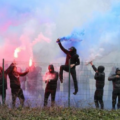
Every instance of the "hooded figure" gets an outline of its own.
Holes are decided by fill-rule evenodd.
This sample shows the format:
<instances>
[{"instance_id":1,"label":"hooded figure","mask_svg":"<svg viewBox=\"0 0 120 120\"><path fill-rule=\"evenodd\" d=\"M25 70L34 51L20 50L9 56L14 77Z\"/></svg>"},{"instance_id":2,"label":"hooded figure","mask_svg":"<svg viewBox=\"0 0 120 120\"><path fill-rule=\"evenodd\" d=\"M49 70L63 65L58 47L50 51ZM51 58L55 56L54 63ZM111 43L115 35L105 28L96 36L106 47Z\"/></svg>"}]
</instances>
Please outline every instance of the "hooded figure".
<instances>
[{"instance_id":1,"label":"hooded figure","mask_svg":"<svg viewBox=\"0 0 120 120\"><path fill-rule=\"evenodd\" d=\"M69 60L70 62L70 72L72 76L74 85L74 88L75 90L73 94L76 95L78 91L78 85L76 75L76 69L75 69L78 64L79 66L80 62L78 54L76 54L76 48L74 47L69 48L69 50L66 50L62 45L60 41L60 39L58 39L57 42L62 51L66 54L66 60L65 65L61 65L60 68L60 77L59 75L61 83L63 82L63 70L66 70L64 71L69 72Z\"/></svg>"},{"instance_id":2,"label":"hooded figure","mask_svg":"<svg viewBox=\"0 0 120 120\"><path fill-rule=\"evenodd\" d=\"M10 73L9 72L10 84L12 96L12 104L14 108L15 106L16 98L18 97L20 99L20 103L22 107L24 105L24 101L25 99L23 94L23 90L21 88L20 80L20 76L24 76L30 71L28 70L27 70L23 73L21 73L17 71L17 68L14 64L13 67Z\"/></svg>"},{"instance_id":3,"label":"hooded figure","mask_svg":"<svg viewBox=\"0 0 120 120\"><path fill-rule=\"evenodd\" d=\"M49 71L45 74L44 78L46 85L44 99L44 106L46 106L48 102L48 98L51 93L51 106L54 106L55 100L56 91L57 85L58 76L58 72L54 71L54 66L53 65L49 65L48 68Z\"/></svg>"},{"instance_id":4,"label":"hooded figure","mask_svg":"<svg viewBox=\"0 0 120 120\"><path fill-rule=\"evenodd\" d=\"M118 101L117 108L120 109L120 69L117 68L115 74L114 74L109 77L108 78L109 81L112 81L113 85L112 99L112 109L115 109L116 101L116 100L118 96Z\"/></svg>"},{"instance_id":5,"label":"hooded figure","mask_svg":"<svg viewBox=\"0 0 120 120\"><path fill-rule=\"evenodd\" d=\"M104 66L99 66L98 69L92 64L92 62L89 63L91 64L94 71L95 71L95 75L94 78L96 81L96 88L94 96L94 100L96 108L99 108L99 103L102 110L103 108L104 110L103 96L103 90L105 82L105 77L104 68L105 70Z\"/></svg>"}]
</instances>

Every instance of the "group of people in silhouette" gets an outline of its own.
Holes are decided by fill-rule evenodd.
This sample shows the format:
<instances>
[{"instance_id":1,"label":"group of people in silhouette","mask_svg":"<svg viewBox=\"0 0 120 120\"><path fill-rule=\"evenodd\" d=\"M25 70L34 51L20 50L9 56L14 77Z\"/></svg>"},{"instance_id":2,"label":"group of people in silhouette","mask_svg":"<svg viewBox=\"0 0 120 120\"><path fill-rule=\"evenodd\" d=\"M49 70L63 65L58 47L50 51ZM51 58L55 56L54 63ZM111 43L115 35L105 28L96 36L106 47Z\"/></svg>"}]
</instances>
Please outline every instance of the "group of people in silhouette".
<instances>
[{"instance_id":1,"label":"group of people in silhouette","mask_svg":"<svg viewBox=\"0 0 120 120\"><path fill-rule=\"evenodd\" d=\"M56 95L57 83L59 77L61 83L63 83L64 82L63 77L63 71L70 72L71 75L73 79L74 86L74 90L73 94L76 95L78 92L78 83L76 75L76 66L79 65L80 65L80 60L79 56L75 47L70 47L68 50L64 48L62 44L61 43L60 39L57 39L56 43L57 42L61 50L66 54L66 58L65 65L62 65L61 64L59 73L54 70L54 65L52 64L48 65L48 73L47 71L44 77L46 85L44 96L44 106L47 106L49 96L51 95L51 106L54 106L55 102L55 97ZM2 95L3 102L5 102L6 97L7 81L7 75L9 76L10 82L11 91L12 97L12 106L15 107L16 100L17 96L20 100L20 103L22 107L24 104L25 98L23 93L23 89L21 88L20 77L20 76L24 76L28 74L29 70L28 68L25 72L18 72L17 69L16 64L13 63L4 71L2 67L0 67L0 95ZM104 73L105 67L103 66L98 66L98 68L95 67L95 65L93 65L92 60L90 63L95 73L94 79L96 80L96 89L94 95L94 100L96 108L99 108L104 109L103 95L104 91L105 79L105 71ZM113 82L112 104L112 109L115 109L116 102L117 96L118 98L118 102L117 107L119 110L120 106L120 71L117 67L116 72L114 75L108 77L108 80ZM3 80L4 77L4 82ZM4 72L4 74L2 73Z\"/></svg>"}]
</instances>

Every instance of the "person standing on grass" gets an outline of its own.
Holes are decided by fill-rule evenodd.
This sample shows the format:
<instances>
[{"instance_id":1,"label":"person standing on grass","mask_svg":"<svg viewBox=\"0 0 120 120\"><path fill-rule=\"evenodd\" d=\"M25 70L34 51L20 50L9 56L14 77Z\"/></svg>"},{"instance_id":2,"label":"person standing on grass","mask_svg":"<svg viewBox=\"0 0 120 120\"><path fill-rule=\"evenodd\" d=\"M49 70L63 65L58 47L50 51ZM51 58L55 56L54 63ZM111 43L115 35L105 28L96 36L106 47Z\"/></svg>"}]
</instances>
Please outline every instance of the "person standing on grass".
<instances>
[{"instance_id":1,"label":"person standing on grass","mask_svg":"<svg viewBox=\"0 0 120 120\"><path fill-rule=\"evenodd\" d=\"M96 81L96 88L94 96L94 100L96 108L99 108L99 104L100 104L100 108L103 109L104 109L103 95L105 82L105 77L104 68L105 70L104 66L99 66L98 69L94 66L96 65L93 65L92 60L90 63L92 67L95 72L95 74L94 78Z\"/></svg>"},{"instance_id":2,"label":"person standing on grass","mask_svg":"<svg viewBox=\"0 0 120 120\"><path fill-rule=\"evenodd\" d=\"M3 69L4 68L0 67L0 94L2 97L3 102L5 103L6 97L7 83L7 76L10 72L11 68L11 64L4 72L4 83L3 82ZM4 86L2 85L4 84Z\"/></svg>"},{"instance_id":3,"label":"person standing on grass","mask_svg":"<svg viewBox=\"0 0 120 120\"><path fill-rule=\"evenodd\" d=\"M116 101L116 100L118 96L118 101L117 108L120 109L120 69L117 68L115 74L112 75L107 78L109 79L107 80L112 81L113 85L112 99L112 109L114 110L115 109Z\"/></svg>"},{"instance_id":4,"label":"person standing on grass","mask_svg":"<svg viewBox=\"0 0 120 120\"><path fill-rule=\"evenodd\" d=\"M18 72L17 69L16 65L14 63L12 69L8 75L9 75L10 80L10 84L12 96L12 105L14 109L15 105L17 96L18 97L20 101L21 106L23 107L25 99L23 92L22 88L21 90L20 80L20 76L24 76L30 71L28 70L27 70L23 73Z\"/></svg>"},{"instance_id":5,"label":"person standing on grass","mask_svg":"<svg viewBox=\"0 0 120 120\"><path fill-rule=\"evenodd\" d=\"M49 65L48 68L49 71L45 74L44 78L46 85L44 97L44 106L47 106L48 100L49 95L51 95L51 106L54 106L55 102L56 91L57 87L58 76L58 72L54 71L54 66L53 65Z\"/></svg>"}]
</instances>

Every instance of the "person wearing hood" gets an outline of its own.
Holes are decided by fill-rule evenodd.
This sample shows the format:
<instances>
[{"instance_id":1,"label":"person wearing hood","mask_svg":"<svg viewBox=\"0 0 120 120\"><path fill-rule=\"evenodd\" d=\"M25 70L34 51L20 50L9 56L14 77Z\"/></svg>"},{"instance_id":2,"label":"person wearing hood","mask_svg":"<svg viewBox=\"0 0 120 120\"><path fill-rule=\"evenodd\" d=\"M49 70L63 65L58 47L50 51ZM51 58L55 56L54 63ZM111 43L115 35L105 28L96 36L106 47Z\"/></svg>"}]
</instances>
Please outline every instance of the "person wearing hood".
<instances>
[{"instance_id":1,"label":"person wearing hood","mask_svg":"<svg viewBox=\"0 0 120 120\"><path fill-rule=\"evenodd\" d=\"M44 76L44 78L46 85L44 97L44 106L47 106L48 100L49 95L51 94L51 106L54 106L55 102L56 91L58 78L58 72L54 71L54 67L52 64L48 66L48 70L49 70Z\"/></svg>"},{"instance_id":2,"label":"person wearing hood","mask_svg":"<svg viewBox=\"0 0 120 120\"><path fill-rule=\"evenodd\" d=\"M57 38L57 42L62 51L66 54L66 60L65 65L61 65L60 68L60 77L59 75L61 83L63 83L63 70L66 70L64 71L69 72L69 59L70 61L70 72L72 76L74 85L74 88L75 90L73 94L76 95L78 91L78 84L76 76L76 69L75 69L78 64L79 66L80 62L79 56L76 52L76 48L74 47L69 48L69 50L65 49L62 45L59 38L58 40Z\"/></svg>"},{"instance_id":3,"label":"person wearing hood","mask_svg":"<svg viewBox=\"0 0 120 120\"><path fill-rule=\"evenodd\" d=\"M96 88L94 96L94 100L96 108L99 108L99 104L100 104L100 108L103 109L104 109L103 95L103 91L105 82L105 77L104 68L105 70L104 66L98 66L98 70L95 66L95 64L94 66L92 62L90 62L90 63L92 67L95 72L95 74L94 78L96 81Z\"/></svg>"},{"instance_id":4,"label":"person wearing hood","mask_svg":"<svg viewBox=\"0 0 120 120\"><path fill-rule=\"evenodd\" d=\"M112 81L113 85L112 99L112 109L115 109L116 101L116 100L118 96L118 101L117 108L120 109L120 69L118 68L116 68L116 70L115 74L112 75L107 78L109 79L107 80Z\"/></svg>"},{"instance_id":5,"label":"person wearing hood","mask_svg":"<svg viewBox=\"0 0 120 120\"><path fill-rule=\"evenodd\" d=\"M20 101L21 106L23 107L25 99L24 96L22 88L21 90L20 80L20 76L25 76L29 71L29 69L22 73L17 71L17 68L15 64L13 62L13 66L12 69L8 75L9 75L10 80L10 84L12 96L12 106L14 109L15 105L17 96L18 97Z\"/></svg>"}]
</instances>

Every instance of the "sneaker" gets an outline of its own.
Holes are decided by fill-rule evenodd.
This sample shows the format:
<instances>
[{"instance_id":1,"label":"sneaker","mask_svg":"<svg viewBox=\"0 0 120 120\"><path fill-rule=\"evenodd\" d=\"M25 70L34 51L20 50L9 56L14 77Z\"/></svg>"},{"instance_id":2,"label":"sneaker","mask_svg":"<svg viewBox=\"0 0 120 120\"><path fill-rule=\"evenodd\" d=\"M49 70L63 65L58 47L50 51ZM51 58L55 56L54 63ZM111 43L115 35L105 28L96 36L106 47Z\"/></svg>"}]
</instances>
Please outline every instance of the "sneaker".
<instances>
[{"instance_id":1,"label":"sneaker","mask_svg":"<svg viewBox=\"0 0 120 120\"><path fill-rule=\"evenodd\" d=\"M72 93L74 94L75 95L76 95L78 91L76 91Z\"/></svg>"}]
</instances>

